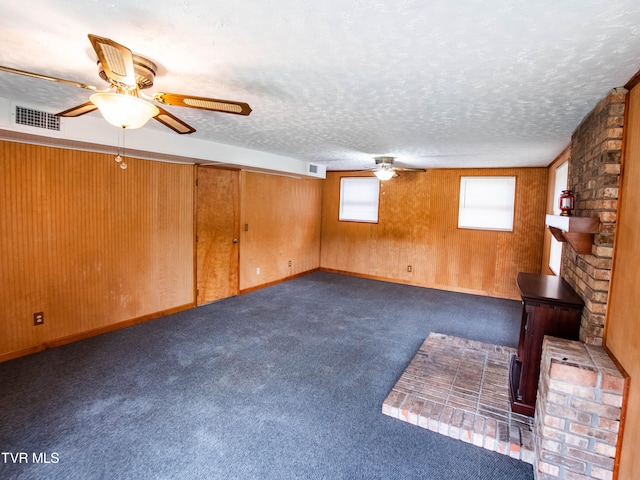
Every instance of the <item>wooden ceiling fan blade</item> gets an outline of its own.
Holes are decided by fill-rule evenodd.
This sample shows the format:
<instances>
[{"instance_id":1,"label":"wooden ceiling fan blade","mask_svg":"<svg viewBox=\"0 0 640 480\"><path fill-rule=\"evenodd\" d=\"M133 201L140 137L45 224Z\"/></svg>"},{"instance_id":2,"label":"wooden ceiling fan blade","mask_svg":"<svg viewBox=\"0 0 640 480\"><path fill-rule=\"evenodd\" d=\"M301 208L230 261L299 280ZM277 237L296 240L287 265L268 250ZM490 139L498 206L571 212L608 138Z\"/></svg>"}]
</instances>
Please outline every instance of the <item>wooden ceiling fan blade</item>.
<instances>
[{"instance_id":1,"label":"wooden ceiling fan blade","mask_svg":"<svg viewBox=\"0 0 640 480\"><path fill-rule=\"evenodd\" d=\"M94 86L90 85L80 82L75 81L46 75L22 70L4 66L0 66L0 71L3 71L44 80L67 84L81 88L87 89L95 91L98 89Z\"/></svg>"},{"instance_id":2,"label":"wooden ceiling fan blade","mask_svg":"<svg viewBox=\"0 0 640 480\"><path fill-rule=\"evenodd\" d=\"M406 172L426 172L427 170L423 168L418 168L400 167L396 166L395 165L394 170Z\"/></svg>"},{"instance_id":3,"label":"wooden ceiling fan blade","mask_svg":"<svg viewBox=\"0 0 640 480\"><path fill-rule=\"evenodd\" d=\"M105 74L110 81L116 85L130 89L137 88L135 71L134 68L133 55L130 49L112 40L107 38L89 34L88 36L101 64Z\"/></svg>"},{"instance_id":4,"label":"wooden ceiling fan blade","mask_svg":"<svg viewBox=\"0 0 640 480\"><path fill-rule=\"evenodd\" d=\"M213 111L243 115L249 115L252 110L247 103L203 97L189 96L171 93L154 93L153 99L161 103L168 105L195 108Z\"/></svg>"},{"instance_id":5,"label":"wooden ceiling fan blade","mask_svg":"<svg viewBox=\"0 0 640 480\"><path fill-rule=\"evenodd\" d=\"M93 111L97 109L97 106L91 102L85 103L55 114L56 116L65 117L77 117Z\"/></svg>"},{"instance_id":6,"label":"wooden ceiling fan blade","mask_svg":"<svg viewBox=\"0 0 640 480\"><path fill-rule=\"evenodd\" d=\"M180 134L189 134L197 131L192 127L180 119L163 109L159 107L160 113L153 118L169 128Z\"/></svg>"}]
</instances>

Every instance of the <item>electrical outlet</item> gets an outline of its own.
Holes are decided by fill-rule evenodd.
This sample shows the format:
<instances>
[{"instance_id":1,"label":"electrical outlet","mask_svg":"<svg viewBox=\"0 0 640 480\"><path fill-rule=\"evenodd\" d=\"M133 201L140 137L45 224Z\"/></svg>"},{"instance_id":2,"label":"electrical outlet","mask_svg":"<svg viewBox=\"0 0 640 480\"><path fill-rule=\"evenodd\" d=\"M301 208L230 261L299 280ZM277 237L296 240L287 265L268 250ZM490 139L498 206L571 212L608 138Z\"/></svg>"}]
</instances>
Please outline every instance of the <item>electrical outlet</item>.
<instances>
[{"instance_id":1,"label":"electrical outlet","mask_svg":"<svg viewBox=\"0 0 640 480\"><path fill-rule=\"evenodd\" d=\"M292 267L292 260L289 260L288 263L288 267Z\"/></svg>"},{"instance_id":2,"label":"electrical outlet","mask_svg":"<svg viewBox=\"0 0 640 480\"><path fill-rule=\"evenodd\" d=\"M34 313L34 326L36 326L44 324L44 312L36 312L38 313Z\"/></svg>"},{"instance_id":3,"label":"electrical outlet","mask_svg":"<svg viewBox=\"0 0 640 480\"><path fill-rule=\"evenodd\" d=\"M256 273L258 276L261 272L261 271L260 267L257 267L256 269Z\"/></svg>"},{"instance_id":4,"label":"electrical outlet","mask_svg":"<svg viewBox=\"0 0 640 480\"><path fill-rule=\"evenodd\" d=\"M413 266L409 265L407 267L407 272L412 272L412 267Z\"/></svg>"}]
</instances>

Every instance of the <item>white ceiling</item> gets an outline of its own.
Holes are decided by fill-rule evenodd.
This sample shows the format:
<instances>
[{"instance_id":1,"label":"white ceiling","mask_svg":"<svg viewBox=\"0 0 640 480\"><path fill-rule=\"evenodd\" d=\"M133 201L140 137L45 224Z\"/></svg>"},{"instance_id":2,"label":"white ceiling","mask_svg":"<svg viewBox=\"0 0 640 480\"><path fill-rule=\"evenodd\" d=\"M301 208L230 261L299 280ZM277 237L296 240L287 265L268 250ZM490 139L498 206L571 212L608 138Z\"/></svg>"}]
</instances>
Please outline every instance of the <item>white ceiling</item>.
<instances>
[{"instance_id":1,"label":"white ceiling","mask_svg":"<svg viewBox=\"0 0 640 480\"><path fill-rule=\"evenodd\" d=\"M547 166L569 142L572 132L595 104L613 88L624 85L640 68L640 2L634 0L157 0L146 2L136 0L24 0L1 2L0 13L0 64L101 86L87 33L108 37L155 61L160 66L153 90L244 101L254 109L248 117L173 107L168 109L196 128L195 139L237 146L324 165L330 170L372 168L374 155L391 155L411 166L430 168L459 167ZM0 72L0 97L42 106L53 113L87 101L90 91L71 86ZM160 124L152 121L145 128L164 130ZM86 116L67 120L82 123Z\"/></svg>"}]
</instances>

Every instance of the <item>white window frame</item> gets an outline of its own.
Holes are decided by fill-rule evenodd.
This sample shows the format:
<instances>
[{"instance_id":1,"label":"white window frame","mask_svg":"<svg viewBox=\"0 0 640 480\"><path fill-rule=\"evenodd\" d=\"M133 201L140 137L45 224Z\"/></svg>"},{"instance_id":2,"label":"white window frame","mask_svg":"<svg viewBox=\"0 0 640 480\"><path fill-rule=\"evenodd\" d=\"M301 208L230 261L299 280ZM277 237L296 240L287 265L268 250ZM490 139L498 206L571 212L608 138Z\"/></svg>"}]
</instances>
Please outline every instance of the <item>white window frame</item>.
<instances>
[{"instance_id":1,"label":"white window frame","mask_svg":"<svg viewBox=\"0 0 640 480\"><path fill-rule=\"evenodd\" d=\"M555 171L555 175L553 199L553 214L558 216L561 212L559 205L559 198L563 190L567 189L568 181L568 161L558 166ZM549 250L549 261L548 265L550 269L556 276L560 276L563 248L563 242L559 242L552 235Z\"/></svg>"},{"instance_id":2,"label":"white window frame","mask_svg":"<svg viewBox=\"0 0 640 480\"><path fill-rule=\"evenodd\" d=\"M474 229L504 231L513 231L515 203L516 176L461 176L458 221L458 228L465 229Z\"/></svg>"},{"instance_id":3,"label":"white window frame","mask_svg":"<svg viewBox=\"0 0 640 480\"><path fill-rule=\"evenodd\" d=\"M340 194L339 221L345 221L367 223L378 223L380 181L375 177L341 177L340 186Z\"/></svg>"}]
</instances>

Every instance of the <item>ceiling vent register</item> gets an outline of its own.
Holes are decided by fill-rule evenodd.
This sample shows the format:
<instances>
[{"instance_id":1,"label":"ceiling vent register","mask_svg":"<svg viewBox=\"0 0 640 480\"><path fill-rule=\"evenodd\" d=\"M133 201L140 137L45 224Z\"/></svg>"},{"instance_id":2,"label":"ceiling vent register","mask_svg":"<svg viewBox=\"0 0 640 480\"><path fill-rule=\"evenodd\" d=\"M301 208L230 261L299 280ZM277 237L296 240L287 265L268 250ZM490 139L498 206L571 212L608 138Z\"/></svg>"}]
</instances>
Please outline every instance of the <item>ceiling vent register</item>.
<instances>
[{"instance_id":1,"label":"ceiling vent register","mask_svg":"<svg viewBox=\"0 0 640 480\"><path fill-rule=\"evenodd\" d=\"M46 112L18 106L16 106L15 113L15 120L16 124L56 131L60 131L60 117Z\"/></svg>"}]
</instances>

